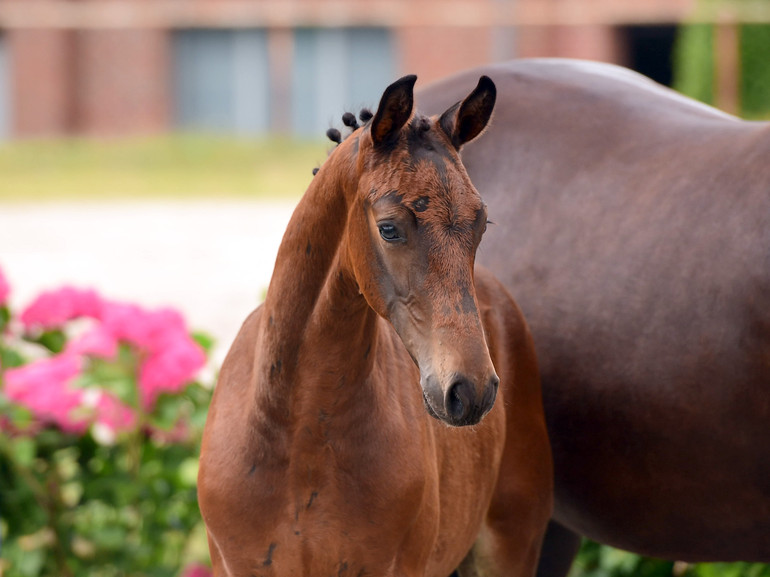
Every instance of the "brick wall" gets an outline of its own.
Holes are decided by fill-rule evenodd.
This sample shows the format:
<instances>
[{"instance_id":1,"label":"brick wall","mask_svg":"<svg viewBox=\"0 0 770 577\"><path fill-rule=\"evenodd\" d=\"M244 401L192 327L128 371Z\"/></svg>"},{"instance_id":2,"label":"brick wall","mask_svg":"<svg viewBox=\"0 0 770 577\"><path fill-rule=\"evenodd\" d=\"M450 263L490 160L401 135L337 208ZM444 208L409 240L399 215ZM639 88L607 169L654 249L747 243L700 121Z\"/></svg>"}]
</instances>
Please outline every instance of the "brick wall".
<instances>
[{"instance_id":1,"label":"brick wall","mask_svg":"<svg viewBox=\"0 0 770 577\"><path fill-rule=\"evenodd\" d=\"M399 59L402 73L412 73L417 74L422 85L464 69L488 63L492 58L492 30L487 28L471 27L434 28L418 27L408 27L397 32L396 43L401 53Z\"/></svg>"},{"instance_id":2,"label":"brick wall","mask_svg":"<svg viewBox=\"0 0 770 577\"><path fill-rule=\"evenodd\" d=\"M594 25L590 26L574 26L530 27L522 29L518 35L517 50L517 57L567 57L621 63L624 59L622 52L622 46L617 29L611 26Z\"/></svg>"},{"instance_id":3,"label":"brick wall","mask_svg":"<svg viewBox=\"0 0 770 577\"><path fill-rule=\"evenodd\" d=\"M75 98L75 127L78 132L97 135L125 135L158 132L169 128L170 104L170 73L169 36L165 30L92 30L79 32L76 45L77 56Z\"/></svg>"},{"instance_id":4,"label":"brick wall","mask_svg":"<svg viewBox=\"0 0 770 577\"><path fill-rule=\"evenodd\" d=\"M40 137L67 133L73 128L74 116L73 86L74 82L72 51L75 33L61 30L36 30L24 29L7 32L10 74L12 131L14 135Z\"/></svg>"},{"instance_id":5,"label":"brick wall","mask_svg":"<svg viewBox=\"0 0 770 577\"><path fill-rule=\"evenodd\" d=\"M38 29L14 28L6 32L11 74L12 134L23 137L53 136L76 133L95 135L128 135L163 131L171 128L173 114L171 30L156 26L144 29L134 28L69 30L65 28ZM624 59L616 30L609 26L540 27L532 26L517 29L470 26L434 27L407 25L393 30L397 52L396 65L399 73L417 73L423 84L466 68L513 56L567 56L618 62ZM215 0L202 1L195 6L216 20ZM282 50L291 45L289 28L282 28L284 41L270 46ZM285 66L288 57L276 57L273 49L272 60ZM149 9L153 0L130 0ZM25 0L0 0L0 4L20 2ZM277 79L286 70L272 70ZM551 0L556 5L562 0Z\"/></svg>"},{"instance_id":6,"label":"brick wall","mask_svg":"<svg viewBox=\"0 0 770 577\"><path fill-rule=\"evenodd\" d=\"M47 137L73 133L100 135L125 135L157 132L169 129L170 103L170 66L168 33L161 30L126 30L86 31L17 29L8 32L11 78L12 135L20 137Z\"/></svg>"}]
</instances>

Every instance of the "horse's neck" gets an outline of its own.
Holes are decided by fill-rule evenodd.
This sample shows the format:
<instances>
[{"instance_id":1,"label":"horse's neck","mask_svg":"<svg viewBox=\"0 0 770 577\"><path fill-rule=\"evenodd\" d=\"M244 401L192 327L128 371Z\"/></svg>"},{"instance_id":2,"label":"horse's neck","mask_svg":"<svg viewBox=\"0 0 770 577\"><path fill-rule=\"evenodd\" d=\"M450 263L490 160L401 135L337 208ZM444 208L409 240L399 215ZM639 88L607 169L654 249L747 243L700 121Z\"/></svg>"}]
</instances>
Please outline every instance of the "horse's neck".
<instances>
[{"instance_id":1,"label":"horse's neck","mask_svg":"<svg viewBox=\"0 0 770 577\"><path fill-rule=\"evenodd\" d=\"M340 246L347 222L348 204L345 187L355 184L337 176L341 173L332 166L319 172L292 216L280 247L261 318L262 323L256 356L257 396L258 417L274 429L290 430L299 406L309 403L309 395L324 395L324 387L359 377L368 362L368 348L372 347L377 324L376 315L366 304L349 272L341 265Z\"/></svg>"}]
</instances>

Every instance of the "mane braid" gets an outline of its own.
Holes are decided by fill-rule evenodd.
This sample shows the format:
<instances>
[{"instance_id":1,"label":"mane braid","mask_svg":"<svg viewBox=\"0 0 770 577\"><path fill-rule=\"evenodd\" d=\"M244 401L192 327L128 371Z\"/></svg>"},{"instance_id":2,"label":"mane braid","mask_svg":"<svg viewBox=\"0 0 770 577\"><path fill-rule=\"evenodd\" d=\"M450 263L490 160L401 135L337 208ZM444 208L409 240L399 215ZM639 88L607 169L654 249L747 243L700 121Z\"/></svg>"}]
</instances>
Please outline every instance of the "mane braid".
<instances>
[{"instance_id":1,"label":"mane braid","mask_svg":"<svg viewBox=\"0 0 770 577\"><path fill-rule=\"evenodd\" d=\"M344 125L350 127L353 131L360 127L354 114L349 112L345 112L342 117L342 121Z\"/></svg>"},{"instance_id":2,"label":"mane braid","mask_svg":"<svg viewBox=\"0 0 770 577\"><path fill-rule=\"evenodd\" d=\"M359 114L359 118L362 122L366 123L373 118L373 113L367 108L362 108Z\"/></svg>"},{"instance_id":3,"label":"mane braid","mask_svg":"<svg viewBox=\"0 0 770 577\"><path fill-rule=\"evenodd\" d=\"M339 130L335 128L329 128L326 132L326 136L332 141L338 144L340 144L342 140L341 134Z\"/></svg>"},{"instance_id":4,"label":"mane braid","mask_svg":"<svg viewBox=\"0 0 770 577\"><path fill-rule=\"evenodd\" d=\"M345 126L351 129L350 133L343 137L340 131L335 128L330 128L326 131L326 135L330 140L338 145L354 131L361 127L356 118L355 114L350 112L345 112L342 116L342 121ZM359 113L359 120L365 125L374 117L373 113L367 108L362 108ZM311 170L314 177L317 174L321 167L316 167ZM424 130L429 130L429 125L426 129Z\"/></svg>"}]
</instances>

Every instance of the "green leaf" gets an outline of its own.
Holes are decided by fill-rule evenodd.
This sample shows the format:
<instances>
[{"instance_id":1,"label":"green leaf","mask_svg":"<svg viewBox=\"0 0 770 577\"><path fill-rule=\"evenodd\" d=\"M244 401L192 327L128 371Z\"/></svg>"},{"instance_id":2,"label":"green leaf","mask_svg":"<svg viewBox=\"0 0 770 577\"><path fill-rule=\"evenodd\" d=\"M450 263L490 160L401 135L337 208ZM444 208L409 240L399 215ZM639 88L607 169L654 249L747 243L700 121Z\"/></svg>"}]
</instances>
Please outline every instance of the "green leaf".
<instances>
[{"instance_id":1,"label":"green leaf","mask_svg":"<svg viewBox=\"0 0 770 577\"><path fill-rule=\"evenodd\" d=\"M126 529L122 527L109 524L104 526L97 532L92 533L91 537L96 545L101 548L111 551L119 550L124 547L127 535Z\"/></svg>"},{"instance_id":2,"label":"green leaf","mask_svg":"<svg viewBox=\"0 0 770 577\"><path fill-rule=\"evenodd\" d=\"M190 457L183 461L179 467L178 472L179 479L183 485L190 487L195 487L197 482L198 468L198 459Z\"/></svg>"},{"instance_id":3,"label":"green leaf","mask_svg":"<svg viewBox=\"0 0 770 577\"><path fill-rule=\"evenodd\" d=\"M18 367L23 365L25 361L23 357L18 352L13 349L0 347L0 363L2 363L3 370Z\"/></svg>"},{"instance_id":4,"label":"green leaf","mask_svg":"<svg viewBox=\"0 0 770 577\"><path fill-rule=\"evenodd\" d=\"M602 547L600 555L600 564L615 574L631 574L638 564L641 558L639 556L632 553L609 547Z\"/></svg>"},{"instance_id":5,"label":"green leaf","mask_svg":"<svg viewBox=\"0 0 770 577\"><path fill-rule=\"evenodd\" d=\"M18 541L15 540L3 543L3 557L9 568L8 575L16 575L24 577L36 577L43 574L45 562L45 553L44 549L27 550L19 545Z\"/></svg>"},{"instance_id":6,"label":"green leaf","mask_svg":"<svg viewBox=\"0 0 770 577\"><path fill-rule=\"evenodd\" d=\"M9 308L6 306L0 306L0 334L4 331L7 325L10 320L11 316Z\"/></svg>"},{"instance_id":7,"label":"green leaf","mask_svg":"<svg viewBox=\"0 0 770 577\"><path fill-rule=\"evenodd\" d=\"M37 336L26 336L25 338L31 342L41 345L51 352L57 354L61 352L66 344L67 340L66 334L62 331L58 329L46 331Z\"/></svg>"},{"instance_id":8,"label":"green leaf","mask_svg":"<svg viewBox=\"0 0 770 577\"><path fill-rule=\"evenodd\" d=\"M10 444L13 458L16 463L25 468L29 468L33 463L37 453L35 441L31 438L25 437L18 437L11 440Z\"/></svg>"},{"instance_id":9,"label":"green leaf","mask_svg":"<svg viewBox=\"0 0 770 577\"><path fill-rule=\"evenodd\" d=\"M201 332L193 332L191 336L195 342L203 348L207 355L211 352L216 342L213 336L207 333Z\"/></svg>"},{"instance_id":10,"label":"green leaf","mask_svg":"<svg viewBox=\"0 0 770 577\"><path fill-rule=\"evenodd\" d=\"M0 415L7 417L10 421L12 426L22 431L28 427L34 420L32 413L27 408L16 404L0 392Z\"/></svg>"},{"instance_id":11,"label":"green leaf","mask_svg":"<svg viewBox=\"0 0 770 577\"><path fill-rule=\"evenodd\" d=\"M87 368L75 381L75 386L79 388L99 388L110 392L116 396L124 403L133 407L139 406L138 389L136 381L136 366L137 360L135 355L129 348L121 346L117 360L91 359Z\"/></svg>"},{"instance_id":12,"label":"green leaf","mask_svg":"<svg viewBox=\"0 0 770 577\"><path fill-rule=\"evenodd\" d=\"M169 431L172 429L180 418L189 412L187 405L189 405L189 401L182 396L176 395L163 394L159 396L151 415L151 424L162 430Z\"/></svg>"}]
</instances>

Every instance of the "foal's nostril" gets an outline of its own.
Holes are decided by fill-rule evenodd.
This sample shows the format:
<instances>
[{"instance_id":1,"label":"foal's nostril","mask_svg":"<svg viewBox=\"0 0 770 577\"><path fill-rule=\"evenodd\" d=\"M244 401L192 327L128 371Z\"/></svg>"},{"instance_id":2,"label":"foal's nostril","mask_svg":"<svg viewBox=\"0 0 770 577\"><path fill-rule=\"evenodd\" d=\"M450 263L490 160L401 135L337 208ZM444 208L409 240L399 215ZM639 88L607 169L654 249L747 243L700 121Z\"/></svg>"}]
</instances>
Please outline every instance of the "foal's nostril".
<instances>
[{"instance_id":1,"label":"foal's nostril","mask_svg":"<svg viewBox=\"0 0 770 577\"><path fill-rule=\"evenodd\" d=\"M462 422L471 410L474 396L474 390L471 384L465 378L460 378L452 384L447 392L446 397L445 405L447 413L451 420L458 422Z\"/></svg>"},{"instance_id":2,"label":"foal's nostril","mask_svg":"<svg viewBox=\"0 0 770 577\"><path fill-rule=\"evenodd\" d=\"M499 378L494 374L490 379L481 401L481 408L484 415L493 407L499 387Z\"/></svg>"},{"instance_id":3,"label":"foal's nostril","mask_svg":"<svg viewBox=\"0 0 770 577\"><path fill-rule=\"evenodd\" d=\"M489 379L480 397L476 397L476 389L469 380L462 376L457 376L454 382L447 391L445 397L445 409L447 417L447 422L455 426L464 426L478 423L493 407L499 387L499 378L494 373Z\"/></svg>"}]
</instances>

